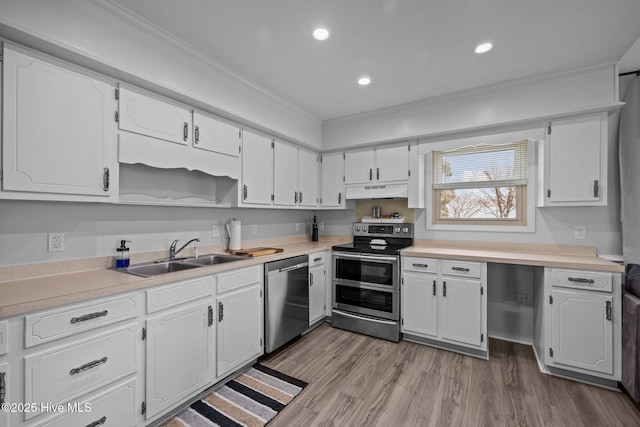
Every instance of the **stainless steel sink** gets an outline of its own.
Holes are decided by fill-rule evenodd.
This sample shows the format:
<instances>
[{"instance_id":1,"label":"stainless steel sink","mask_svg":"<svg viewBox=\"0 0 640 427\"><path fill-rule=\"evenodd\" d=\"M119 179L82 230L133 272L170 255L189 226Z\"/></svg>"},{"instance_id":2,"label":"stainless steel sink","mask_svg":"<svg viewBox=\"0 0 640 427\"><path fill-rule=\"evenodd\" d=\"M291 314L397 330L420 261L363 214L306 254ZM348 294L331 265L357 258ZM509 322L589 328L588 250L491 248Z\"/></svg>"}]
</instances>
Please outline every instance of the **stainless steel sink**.
<instances>
[{"instance_id":1,"label":"stainless steel sink","mask_svg":"<svg viewBox=\"0 0 640 427\"><path fill-rule=\"evenodd\" d=\"M210 255L206 255L195 258L188 258L184 260L185 263L196 264L200 266L211 265L230 262L245 260L251 257L233 255L211 254Z\"/></svg>"},{"instance_id":2,"label":"stainless steel sink","mask_svg":"<svg viewBox=\"0 0 640 427\"><path fill-rule=\"evenodd\" d=\"M128 273L143 277L151 277L189 269L198 268L202 265L193 264L189 264L182 261L164 261L166 262L149 263L131 266L125 269L121 270Z\"/></svg>"}]
</instances>

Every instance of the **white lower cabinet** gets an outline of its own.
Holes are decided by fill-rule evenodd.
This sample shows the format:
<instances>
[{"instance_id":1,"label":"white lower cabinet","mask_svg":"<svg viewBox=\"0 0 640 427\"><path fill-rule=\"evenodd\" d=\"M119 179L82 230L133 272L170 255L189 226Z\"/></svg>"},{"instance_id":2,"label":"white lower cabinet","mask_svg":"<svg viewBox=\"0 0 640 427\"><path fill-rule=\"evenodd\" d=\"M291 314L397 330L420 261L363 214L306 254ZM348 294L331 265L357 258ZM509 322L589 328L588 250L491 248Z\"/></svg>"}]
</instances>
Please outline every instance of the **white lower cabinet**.
<instances>
[{"instance_id":1,"label":"white lower cabinet","mask_svg":"<svg viewBox=\"0 0 640 427\"><path fill-rule=\"evenodd\" d=\"M309 254L309 326L319 321L324 318L326 309L326 295L327 285L325 259L324 252Z\"/></svg>"},{"instance_id":2,"label":"white lower cabinet","mask_svg":"<svg viewBox=\"0 0 640 427\"><path fill-rule=\"evenodd\" d=\"M263 354L264 314L262 265L219 275L216 301L217 315L217 377L222 378L237 368Z\"/></svg>"},{"instance_id":3,"label":"white lower cabinet","mask_svg":"<svg viewBox=\"0 0 640 427\"><path fill-rule=\"evenodd\" d=\"M9 403L8 394L9 368L8 363L0 362L0 405L8 401ZM8 427L8 418L9 412L0 410L0 427Z\"/></svg>"},{"instance_id":4,"label":"white lower cabinet","mask_svg":"<svg viewBox=\"0 0 640 427\"><path fill-rule=\"evenodd\" d=\"M402 257L401 331L411 337L424 338L430 343L438 344L454 349L464 351L461 347L475 350L474 355L486 356L487 346L487 296L485 291L486 283L486 263L477 263L409 257Z\"/></svg>"},{"instance_id":5,"label":"white lower cabinet","mask_svg":"<svg viewBox=\"0 0 640 427\"><path fill-rule=\"evenodd\" d=\"M545 364L551 367L619 381L621 360L620 347L621 321L620 282L616 274L601 272L584 272L575 270L545 269L545 288L547 295L545 309L546 334ZM612 283L611 287L604 287L605 291L591 289L600 283Z\"/></svg>"}]
</instances>

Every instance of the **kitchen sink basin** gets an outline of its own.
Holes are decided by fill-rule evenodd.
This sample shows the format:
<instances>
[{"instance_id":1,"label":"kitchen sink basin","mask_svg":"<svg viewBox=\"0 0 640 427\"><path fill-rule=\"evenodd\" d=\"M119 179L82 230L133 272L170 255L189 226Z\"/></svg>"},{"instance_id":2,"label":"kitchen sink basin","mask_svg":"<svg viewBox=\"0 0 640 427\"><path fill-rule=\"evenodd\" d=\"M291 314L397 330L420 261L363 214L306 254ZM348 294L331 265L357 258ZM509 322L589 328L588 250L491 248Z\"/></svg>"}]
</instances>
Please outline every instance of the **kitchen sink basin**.
<instances>
[{"instance_id":1,"label":"kitchen sink basin","mask_svg":"<svg viewBox=\"0 0 640 427\"><path fill-rule=\"evenodd\" d=\"M121 271L144 277L150 277L189 269L198 268L202 265L188 264L182 261L167 261L163 262L142 264L129 267Z\"/></svg>"},{"instance_id":2,"label":"kitchen sink basin","mask_svg":"<svg viewBox=\"0 0 640 427\"><path fill-rule=\"evenodd\" d=\"M185 263L196 264L201 266L208 265L213 265L223 263L245 260L251 258L249 257L233 255L229 255L211 254L210 255L206 255L195 258L188 258L184 260Z\"/></svg>"}]
</instances>

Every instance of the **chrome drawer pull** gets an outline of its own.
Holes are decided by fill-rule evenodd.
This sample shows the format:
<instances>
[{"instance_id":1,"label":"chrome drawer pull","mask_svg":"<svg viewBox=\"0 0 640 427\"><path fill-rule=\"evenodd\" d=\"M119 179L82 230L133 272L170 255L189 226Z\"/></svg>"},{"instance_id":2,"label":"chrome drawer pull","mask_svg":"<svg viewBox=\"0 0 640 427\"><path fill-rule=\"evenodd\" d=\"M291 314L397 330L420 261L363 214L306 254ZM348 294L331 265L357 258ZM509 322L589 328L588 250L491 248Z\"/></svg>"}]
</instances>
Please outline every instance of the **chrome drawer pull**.
<instances>
[{"instance_id":1,"label":"chrome drawer pull","mask_svg":"<svg viewBox=\"0 0 640 427\"><path fill-rule=\"evenodd\" d=\"M318 262L322 260L322 258L320 257L316 258L315 257L313 261L315 262Z\"/></svg>"},{"instance_id":2,"label":"chrome drawer pull","mask_svg":"<svg viewBox=\"0 0 640 427\"><path fill-rule=\"evenodd\" d=\"M413 267L415 267L428 268L428 264L412 263Z\"/></svg>"},{"instance_id":3,"label":"chrome drawer pull","mask_svg":"<svg viewBox=\"0 0 640 427\"><path fill-rule=\"evenodd\" d=\"M87 314L79 317L75 317L71 318L70 322L73 324L89 320L96 318L103 317L108 315L108 310L104 310L104 311Z\"/></svg>"},{"instance_id":4,"label":"chrome drawer pull","mask_svg":"<svg viewBox=\"0 0 640 427\"><path fill-rule=\"evenodd\" d=\"M74 375L87 370L94 368L107 362L107 357L103 357L103 358L88 363L77 368L74 368L70 370L70 375Z\"/></svg>"},{"instance_id":5,"label":"chrome drawer pull","mask_svg":"<svg viewBox=\"0 0 640 427\"><path fill-rule=\"evenodd\" d=\"M593 279L579 278L568 277L568 281L578 283L584 283L593 284L595 281Z\"/></svg>"},{"instance_id":6,"label":"chrome drawer pull","mask_svg":"<svg viewBox=\"0 0 640 427\"><path fill-rule=\"evenodd\" d=\"M433 286L432 293L433 291L433 296L436 296L436 280L433 280Z\"/></svg>"},{"instance_id":7,"label":"chrome drawer pull","mask_svg":"<svg viewBox=\"0 0 640 427\"><path fill-rule=\"evenodd\" d=\"M446 281L444 281L443 284L443 297L446 297L446 292L447 290L446 285Z\"/></svg>"},{"instance_id":8,"label":"chrome drawer pull","mask_svg":"<svg viewBox=\"0 0 640 427\"><path fill-rule=\"evenodd\" d=\"M98 427L105 424L107 419L107 418L105 415L98 420L91 423L86 426L87 427Z\"/></svg>"},{"instance_id":9,"label":"chrome drawer pull","mask_svg":"<svg viewBox=\"0 0 640 427\"><path fill-rule=\"evenodd\" d=\"M454 271L466 272L469 272L470 270L469 268L459 267L454 267L456 266L450 268Z\"/></svg>"},{"instance_id":10,"label":"chrome drawer pull","mask_svg":"<svg viewBox=\"0 0 640 427\"><path fill-rule=\"evenodd\" d=\"M612 306L611 301L606 301L606 319L610 321L611 319L612 321Z\"/></svg>"}]
</instances>

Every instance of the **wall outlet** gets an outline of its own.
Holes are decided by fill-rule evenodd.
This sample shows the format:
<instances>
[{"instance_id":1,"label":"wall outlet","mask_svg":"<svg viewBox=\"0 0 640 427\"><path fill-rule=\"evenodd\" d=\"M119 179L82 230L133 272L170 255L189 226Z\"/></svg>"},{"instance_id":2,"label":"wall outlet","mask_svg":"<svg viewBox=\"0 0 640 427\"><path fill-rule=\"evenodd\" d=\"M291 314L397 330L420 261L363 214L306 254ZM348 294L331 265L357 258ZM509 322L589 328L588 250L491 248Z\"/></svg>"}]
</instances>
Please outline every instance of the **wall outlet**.
<instances>
[{"instance_id":1,"label":"wall outlet","mask_svg":"<svg viewBox=\"0 0 640 427\"><path fill-rule=\"evenodd\" d=\"M64 233L48 233L48 252L64 252Z\"/></svg>"},{"instance_id":2,"label":"wall outlet","mask_svg":"<svg viewBox=\"0 0 640 427\"><path fill-rule=\"evenodd\" d=\"M298 232L300 231L300 223L297 223L296 221L295 226L295 231Z\"/></svg>"},{"instance_id":3,"label":"wall outlet","mask_svg":"<svg viewBox=\"0 0 640 427\"><path fill-rule=\"evenodd\" d=\"M581 226L575 226L574 229L574 239L579 240L583 240L587 238L587 227L583 225L579 225Z\"/></svg>"},{"instance_id":4,"label":"wall outlet","mask_svg":"<svg viewBox=\"0 0 640 427\"><path fill-rule=\"evenodd\" d=\"M319 231L324 231L324 222L320 222L319 225Z\"/></svg>"},{"instance_id":5,"label":"wall outlet","mask_svg":"<svg viewBox=\"0 0 640 427\"><path fill-rule=\"evenodd\" d=\"M256 224L252 225L252 233L253 235L257 235L258 233L258 226L259 225Z\"/></svg>"},{"instance_id":6,"label":"wall outlet","mask_svg":"<svg viewBox=\"0 0 640 427\"><path fill-rule=\"evenodd\" d=\"M218 238L220 237L220 233L219 226L215 225L213 225L212 230L212 237L214 238Z\"/></svg>"}]
</instances>

